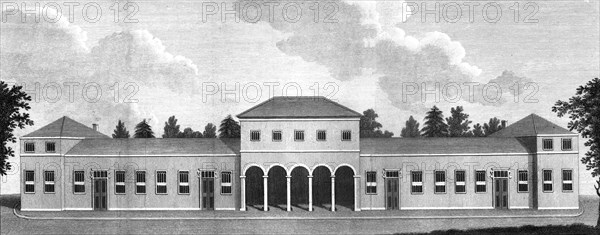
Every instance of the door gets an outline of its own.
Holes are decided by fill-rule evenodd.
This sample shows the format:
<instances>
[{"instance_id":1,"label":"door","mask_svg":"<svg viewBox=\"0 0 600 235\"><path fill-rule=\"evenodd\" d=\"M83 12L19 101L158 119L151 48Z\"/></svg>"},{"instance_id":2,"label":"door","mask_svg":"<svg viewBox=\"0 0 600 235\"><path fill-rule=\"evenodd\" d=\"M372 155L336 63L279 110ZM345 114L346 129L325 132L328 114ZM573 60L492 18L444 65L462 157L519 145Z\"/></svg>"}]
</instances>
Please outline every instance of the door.
<instances>
[{"instance_id":1,"label":"door","mask_svg":"<svg viewBox=\"0 0 600 235\"><path fill-rule=\"evenodd\" d=\"M104 177L104 179L94 179L94 193L93 198L94 210L98 211L102 211L107 210L107 181Z\"/></svg>"},{"instance_id":2,"label":"door","mask_svg":"<svg viewBox=\"0 0 600 235\"><path fill-rule=\"evenodd\" d=\"M202 205L202 209L207 210L214 210L214 177L206 177L210 175L208 174L204 175L203 173L203 177L201 179L201 191Z\"/></svg>"},{"instance_id":3,"label":"door","mask_svg":"<svg viewBox=\"0 0 600 235\"><path fill-rule=\"evenodd\" d=\"M386 178L385 185L386 183L386 209L389 210L397 210L399 207L399 188L398 184L399 182L398 178Z\"/></svg>"},{"instance_id":4,"label":"door","mask_svg":"<svg viewBox=\"0 0 600 235\"><path fill-rule=\"evenodd\" d=\"M506 178L497 178L495 179L494 180L494 186L495 190L494 192L495 208L498 209L507 209L508 207L508 179Z\"/></svg>"}]
</instances>

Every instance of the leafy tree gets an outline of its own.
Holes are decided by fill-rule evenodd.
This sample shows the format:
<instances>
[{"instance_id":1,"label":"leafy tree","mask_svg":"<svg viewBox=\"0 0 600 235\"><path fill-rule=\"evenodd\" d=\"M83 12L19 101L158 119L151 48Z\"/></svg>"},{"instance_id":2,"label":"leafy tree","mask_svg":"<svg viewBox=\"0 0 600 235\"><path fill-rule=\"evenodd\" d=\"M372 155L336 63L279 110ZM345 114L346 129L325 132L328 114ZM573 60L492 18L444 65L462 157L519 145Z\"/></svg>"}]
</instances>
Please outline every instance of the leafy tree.
<instances>
[{"instance_id":1,"label":"leafy tree","mask_svg":"<svg viewBox=\"0 0 600 235\"><path fill-rule=\"evenodd\" d=\"M472 127L474 128L473 129L471 133L472 133L472 136L477 137L484 137L485 135L481 125L478 123Z\"/></svg>"},{"instance_id":2,"label":"leafy tree","mask_svg":"<svg viewBox=\"0 0 600 235\"><path fill-rule=\"evenodd\" d=\"M23 129L27 125L31 126L35 123L30 119L30 115L26 111L30 110L29 100L30 102L32 98L22 90L22 86L13 86L9 88L8 84L3 81L0 81L0 139L2 143L2 147L0 149L0 175L6 175L7 171L11 169L11 164L7 161L9 157L14 157L14 150L7 145L10 143L16 143L16 137L12 134L15 128Z\"/></svg>"},{"instance_id":3,"label":"leafy tree","mask_svg":"<svg viewBox=\"0 0 600 235\"><path fill-rule=\"evenodd\" d=\"M193 129L188 127L189 128L185 128L184 131L179 133L177 137L180 138L203 138L203 136L201 132L197 131L193 131Z\"/></svg>"},{"instance_id":4,"label":"leafy tree","mask_svg":"<svg viewBox=\"0 0 600 235\"><path fill-rule=\"evenodd\" d=\"M448 125L448 133L450 137L460 137L469 136L468 132L470 128L469 125L473 122L468 119L469 115L463 112L464 110L462 106L458 106L455 108L451 108L451 116L445 119Z\"/></svg>"},{"instance_id":5,"label":"leafy tree","mask_svg":"<svg viewBox=\"0 0 600 235\"><path fill-rule=\"evenodd\" d=\"M130 136L129 132L126 128L124 124L120 119L112 135L113 138L130 138Z\"/></svg>"},{"instance_id":6,"label":"leafy tree","mask_svg":"<svg viewBox=\"0 0 600 235\"><path fill-rule=\"evenodd\" d=\"M414 119L412 115L411 115L407 121L406 120L405 126L401 131L401 137L409 138L420 137L421 135L419 127L420 124Z\"/></svg>"},{"instance_id":7,"label":"leafy tree","mask_svg":"<svg viewBox=\"0 0 600 235\"><path fill-rule=\"evenodd\" d=\"M161 136L164 138L178 138L181 132L180 131L180 125L177 125L177 119L174 117L176 116L171 116L166 123L165 121L164 134Z\"/></svg>"},{"instance_id":8,"label":"leafy tree","mask_svg":"<svg viewBox=\"0 0 600 235\"><path fill-rule=\"evenodd\" d=\"M595 78L583 86L579 86L576 90L575 96L569 98L569 101L564 101L558 100L552 108L552 111L557 113L560 118L568 114L570 119L568 126L569 130L575 130L580 133L583 138L588 138L584 145L589 148L585 155L580 161L585 165L587 170L591 171L592 176L596 177L600 176L600 91L600 78ZM600 198L600 179L598 179L594 185L597 194ZM600 229L600 216L597 221L596 227Z\"/></svg>"},{"instance_id":9,"label":"leafy tree","mask_svg":"<svg viewBox=\"0 0 600 235\"><path fill-rule=\"evenodd\" d=\"M388 138L393 136L393 133L388 131L381 131L382 125L375 120L378 118L378 114L372 109L369 109L365 111L364 110L363 115L360 119L360 137L365 138Z\"/></svg>"},{"instance_id":10,"label":"leafy tree","mask_svg":"<svg viewBox=\"0 0 600 235\"><path fill-rule=\"evenodd\" d=\"M443 111L439 110L435 105L431 110L427 112L425 119L424 126L422 130L422 135L428 137L444 137L448 135L448 125L444 121Z\"/></svg>"},{"instance_id":11,"label":"leafy tree","mask_svg":"<svg viewBox=\"0 0 600 235\"><path fill-rule=\"evenodd\" d=\"M488 123L484 123L483 127L485 135L486 136L488 136L502 129L506 126L506 120L502 120L502 121L495 117L493 118L491 118Z\"/></svg>"},{"instance_id":12,"label":"leafy tree","mask_svg":"<svg viewBox=\"0 0 600 235\"><path fill-rule=\"evenodd\" d=\"M143 119L143 121L137 124L135 128L135 131L134 138L155 138L155 137L150 125L147 123L146 119Z\"/></svg>"},{"instance_id":13,"label":"leafy tree","mask_svg":"<svg viewBox=\"0 0 600 235\"><path fill-rule=\"evenodd\" d=\"M229 115L221 122L219 130L219 138L240 138L240 125L237 121L233 119L231 115Z\"/></svg>"},{"instance_id":14,"label":"leafy tree","mask_svg":"<svg viewBox=\"0 0 600 235\"><path fill-rule=\"evenodd\" d=\"M216 138L216 126L214 124L210 123L208 123L205 127L205 129L203 133L204 138Z\"/></svg>"}]
</instances>

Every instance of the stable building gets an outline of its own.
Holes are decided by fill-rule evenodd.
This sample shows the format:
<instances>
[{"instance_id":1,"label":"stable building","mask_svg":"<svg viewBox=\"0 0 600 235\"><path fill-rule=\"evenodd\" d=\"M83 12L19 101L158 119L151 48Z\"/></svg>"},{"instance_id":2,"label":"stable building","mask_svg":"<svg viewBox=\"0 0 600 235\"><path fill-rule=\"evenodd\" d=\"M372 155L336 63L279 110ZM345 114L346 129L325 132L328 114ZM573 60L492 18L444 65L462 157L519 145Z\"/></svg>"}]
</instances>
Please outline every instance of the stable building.
<instances>
[{"instance_id":1,"label":"stable building","mask_svg":"<svg viewBox=\"0 0 600 235\"><path fill-rule=\"evenodd\" d=\"M340 210L513 209L579 209L578 160L578 135L533 114L488 137L470 138L359 138L359 125L361 114L323 97L274 97L238 115L241 127L241 139L160 139L113 139L97 131L97 126L89 127L67 117L63 117L31 133L20 138L22 182L21 209L25 211L96 210L304 210L313 211L318 207L333 211Z\"/></svg>"}]
</instances>

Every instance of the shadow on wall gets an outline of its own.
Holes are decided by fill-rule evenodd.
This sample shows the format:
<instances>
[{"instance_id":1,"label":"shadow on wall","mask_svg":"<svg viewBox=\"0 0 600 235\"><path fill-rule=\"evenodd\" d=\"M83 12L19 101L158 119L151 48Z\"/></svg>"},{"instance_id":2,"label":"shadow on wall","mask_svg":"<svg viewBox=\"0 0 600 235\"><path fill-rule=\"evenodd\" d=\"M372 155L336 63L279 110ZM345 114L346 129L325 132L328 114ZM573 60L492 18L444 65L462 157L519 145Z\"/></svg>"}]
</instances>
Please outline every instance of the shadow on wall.
<instances>
[{"instance_id":1,"label":"shadow on wall","mask_svg":"<svg viewBox=\"0 0 600 235\"><path fill-rule=\"evenodd\" d=\"M19 194L12 194L8 195L0 195L0 207L5 207L13 209L12 208L16 205L14 204L20 203L20 201L21 199Z\"/></svg>"}]
</instances>

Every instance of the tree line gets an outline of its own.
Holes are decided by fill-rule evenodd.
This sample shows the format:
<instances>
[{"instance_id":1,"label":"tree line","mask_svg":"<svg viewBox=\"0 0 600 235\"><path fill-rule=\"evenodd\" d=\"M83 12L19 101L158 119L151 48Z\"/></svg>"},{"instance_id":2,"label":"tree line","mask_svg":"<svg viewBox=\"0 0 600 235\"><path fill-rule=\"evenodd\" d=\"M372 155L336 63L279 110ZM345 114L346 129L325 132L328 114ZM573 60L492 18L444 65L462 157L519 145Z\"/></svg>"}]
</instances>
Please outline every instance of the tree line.
<instances>
[{"instance_id":1,"label":"tree line","mask_svg":"<svg viewBox=\"0 0 600 235\"><path fill-rule=\"evenodd\" d=\"M184 128L182 132L174 115L167 120L163 129L165 131L161 138L217 138L217 128L213 123L209 123L204 127L204 131L195 131L189 127ZM240 138L240 125L230 114L224 119L220 123L218 138ZM155 135L149 123L144 119L135 126L133 138L155 138ZM112 135L113 138L130 138L129 132L122 121L119 120Z\"/></svg>"}]
</instances>

